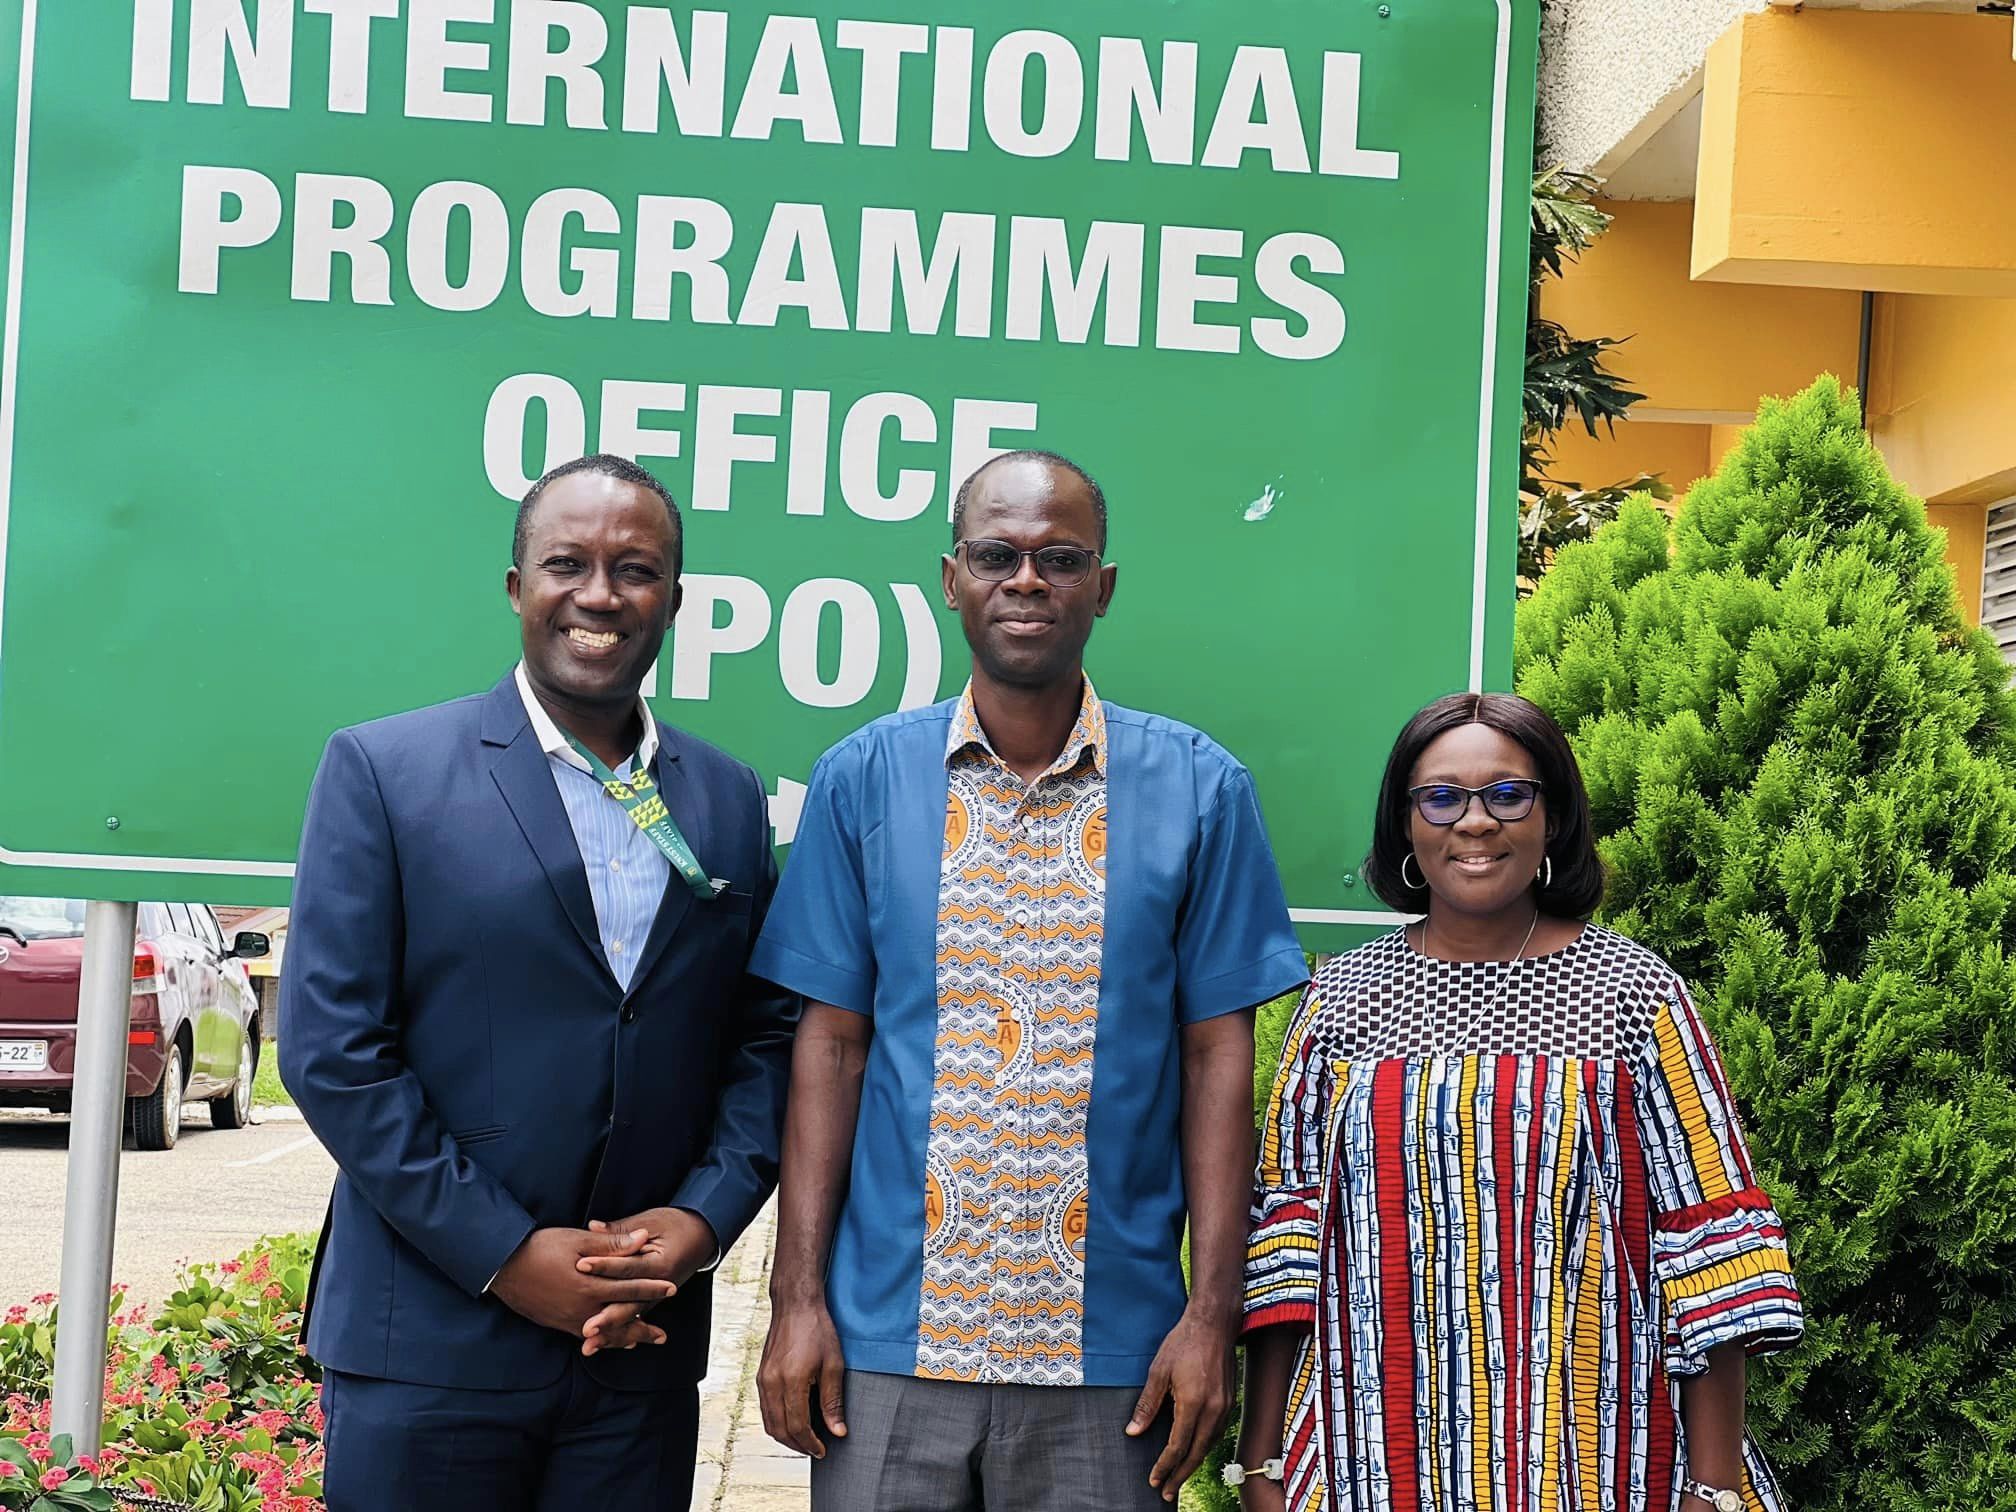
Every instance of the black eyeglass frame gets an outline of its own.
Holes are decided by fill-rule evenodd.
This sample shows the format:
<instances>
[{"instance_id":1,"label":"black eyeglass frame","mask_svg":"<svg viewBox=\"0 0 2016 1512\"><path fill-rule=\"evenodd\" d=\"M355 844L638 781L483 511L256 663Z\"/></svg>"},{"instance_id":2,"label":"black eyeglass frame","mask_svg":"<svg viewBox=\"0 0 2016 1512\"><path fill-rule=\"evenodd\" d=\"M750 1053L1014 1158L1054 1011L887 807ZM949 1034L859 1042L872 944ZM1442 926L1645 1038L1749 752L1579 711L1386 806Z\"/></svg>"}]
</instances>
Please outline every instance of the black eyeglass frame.
<instances>
[{"instance_id":1,"label":"black eyeglass frame","mask_svg":"<svg viewBox=\"0 0 2016 1512\"><path fill-rule=\"evenodd\" d=\"M1019 575L1024 561L1034 559L1039 577L1048 585L1059 588L1079 587L1092 576L1103 559L1099 551L1073 545L1052 545L1030 550L1015 548L1011 543L994 538L962 538L954 543L954 555L967 548L966 568L977 579L984 582L1007 582ZM973 563L970 548L975 545L997 546L1006 551L1016 553L1016 561L999 577L982 573ZM1084 572L1068 581L1053 577L1044 567L1043 552L1064 551L1081 554L1087 559Z\"/></svg>"},{"instance_id":2,"label":"black eyeglass frame","mask_svg":"<svg viewBox=\"0 0 2016 1512\"><path fill-rule=\"evenodd\" d=\"M1450 783L1427 783L1408 788L1406 792L1417 814L1426 822L1437 827L1451 827L1466 818L1474 802L1482 801L1486 813L1500 824L1516 823L1529 817L1546 788L1540 779L1513 778L1498 780L1480 787L1471 787ZM1436 819L1426 812L1424 795L1434 792L1464 793L1464 806L1452 817L1445 820ZM1487 795L1495 789L1516 787L1528 790L1523 807L1515 814L1500 813L1491 803Z\"/></svg>"}]
</instances>

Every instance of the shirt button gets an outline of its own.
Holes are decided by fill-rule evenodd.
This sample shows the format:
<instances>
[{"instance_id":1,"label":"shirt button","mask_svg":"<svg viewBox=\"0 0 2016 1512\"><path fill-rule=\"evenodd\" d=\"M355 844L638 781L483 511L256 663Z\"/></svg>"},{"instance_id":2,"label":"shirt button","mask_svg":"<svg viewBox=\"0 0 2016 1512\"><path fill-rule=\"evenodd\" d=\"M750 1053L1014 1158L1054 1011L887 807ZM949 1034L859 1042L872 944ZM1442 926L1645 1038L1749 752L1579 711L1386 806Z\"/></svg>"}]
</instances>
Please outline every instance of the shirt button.
<instances>
[{"instance_id":1,"label":"shirt button","mask_svg":"<svg viewBox=\"0 0 2016 1512\"><path fill-rule=\"evenodd\" d=\"M612 951L615 953L621 953L624 949L624 941L617 940L612 943Z\"/></svg>"},{"instance_id":2,"label":"shirt button","mask_svg":"<svg viewBox=\"0 0 2016 1512\"><path fill-rule=\"evenodd\" d=\"M610 862L610 870L620 872L622 868L620 859L612 859Z\"/></svg>"},{"instance_id":3,"label":"shirt button","mask_svg":"<svg viewBox=\"0 0 2016 1512\"><path fill-rule=\"evenodd\" d=\"M1018 909L1013 916L1013 921L1019 925L1027 925L1030 919L1030 915L1027 909Z\"/></svg>"}]
</instances>

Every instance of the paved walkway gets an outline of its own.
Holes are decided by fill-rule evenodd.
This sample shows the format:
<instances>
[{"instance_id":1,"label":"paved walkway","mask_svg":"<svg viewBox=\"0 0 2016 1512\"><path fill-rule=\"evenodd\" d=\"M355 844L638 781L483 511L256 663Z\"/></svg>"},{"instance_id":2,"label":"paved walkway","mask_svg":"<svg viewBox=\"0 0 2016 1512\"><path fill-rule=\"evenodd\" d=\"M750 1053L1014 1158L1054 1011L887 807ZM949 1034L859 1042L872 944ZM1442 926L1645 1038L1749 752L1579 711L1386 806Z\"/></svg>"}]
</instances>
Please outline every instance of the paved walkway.
<instances>
[{"instance_id":1,"label":"paved walkway","mask_svg":"<svg viewBox=\"0 0 2016 1512\"><path fill-rule=\"evenodd\" d=\"M809 1460L778 1445L764 1432L754 1379L769 1321L768 1281L775 1228L775 1203L767 1207L722 1263L715 1285L712 1345L708 1373L701 1385L700 1451L691 1512L803 1512L809 1505Z\"/></svg>"}]
</instances>

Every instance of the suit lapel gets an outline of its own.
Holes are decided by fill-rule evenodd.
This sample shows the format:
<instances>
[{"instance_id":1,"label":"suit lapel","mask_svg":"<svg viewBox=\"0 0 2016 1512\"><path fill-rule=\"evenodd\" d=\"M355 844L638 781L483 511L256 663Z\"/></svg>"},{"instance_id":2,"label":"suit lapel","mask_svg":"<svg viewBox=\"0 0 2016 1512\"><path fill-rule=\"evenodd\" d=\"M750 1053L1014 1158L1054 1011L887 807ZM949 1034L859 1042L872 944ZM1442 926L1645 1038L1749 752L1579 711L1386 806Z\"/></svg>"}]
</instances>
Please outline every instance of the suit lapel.
<instances>
[{"instance_id":1,"label":"suit lapel","mask_svg":"<svg viewBox=\"0 0 2016 1512\"><path fill-rule=\"evenodd\" d=\"M691 846L702 869L710 864L698 796L686 779L673 742L674 733L660 721L659 728L660 743L653 767L661 796L675 825ZM695 896L675 869L670 872L664 894L631 983L631 995L641 988L696 902Z\"/></svg>"},{"instance_id":2,"label":"suit lapel","mask_svg":"<svg viewBox=\"0 0 2016 1512\"><path fill-rule=\"evenodd\" d=\"M595 918L594 907L578 845L546 757L533 734L513 677L509 677L494 691L485 710L483 741L496 750L490 774L541 864L567 918L598 963L608 970Z\"/></svg>"}]
</instances>

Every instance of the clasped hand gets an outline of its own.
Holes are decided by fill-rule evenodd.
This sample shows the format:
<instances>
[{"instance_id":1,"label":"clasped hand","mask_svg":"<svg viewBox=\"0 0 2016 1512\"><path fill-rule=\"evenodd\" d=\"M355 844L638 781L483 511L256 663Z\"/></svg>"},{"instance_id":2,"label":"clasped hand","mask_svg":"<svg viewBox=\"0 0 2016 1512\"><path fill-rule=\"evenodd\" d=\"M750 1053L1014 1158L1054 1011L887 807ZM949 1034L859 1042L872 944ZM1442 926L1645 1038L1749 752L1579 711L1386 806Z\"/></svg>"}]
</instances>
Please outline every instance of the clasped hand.
<instances>
[{"instance_id":1,"label":"clasped hand","mask_svg":"<svg viewBox=\"0 0 2016 1512\"><path fill-rule=\"evenodd\" d=\"M588 1229L548 1228L533 1231L494 1278L490 1290L500 1301L536 1324L581 1337L583 1354L664 1342L665 1332L643 1319L647 1309L669 1298L714 1255L717 1243L709 1224L692 1212L667 1207L654 1209L611 1223L593 1221Z\"/></svg>"}]
</instances>

